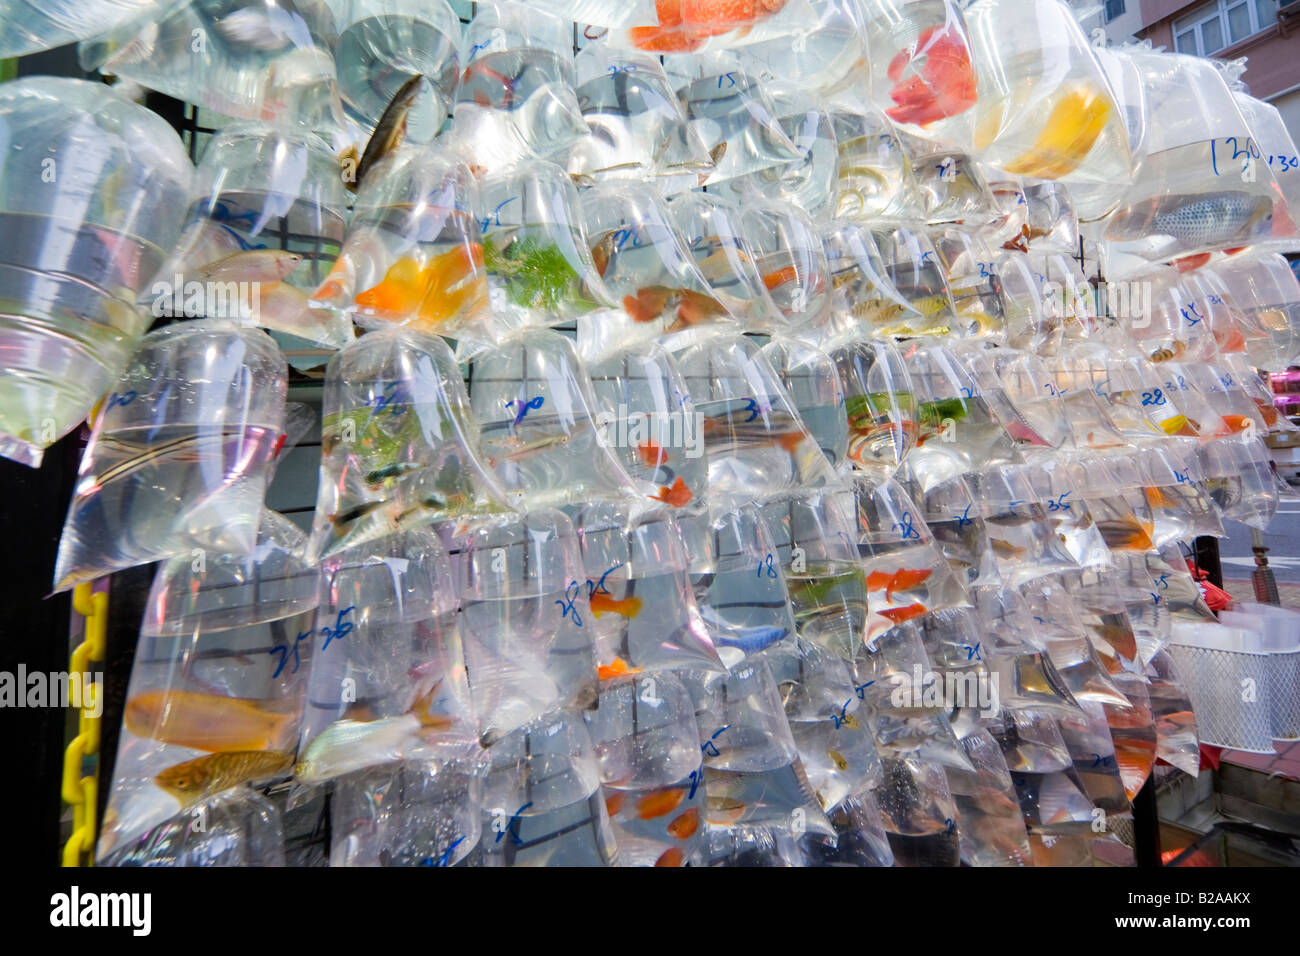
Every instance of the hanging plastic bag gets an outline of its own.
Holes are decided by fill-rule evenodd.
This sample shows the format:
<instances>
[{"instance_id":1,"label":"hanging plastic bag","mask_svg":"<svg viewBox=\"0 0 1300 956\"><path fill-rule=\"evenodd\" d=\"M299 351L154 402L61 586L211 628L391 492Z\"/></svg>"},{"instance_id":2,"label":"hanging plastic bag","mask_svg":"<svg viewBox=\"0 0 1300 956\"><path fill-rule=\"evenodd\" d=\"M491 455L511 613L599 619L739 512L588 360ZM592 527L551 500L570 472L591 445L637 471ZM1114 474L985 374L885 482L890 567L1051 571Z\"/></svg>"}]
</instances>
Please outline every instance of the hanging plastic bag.
<instances>
[{"instance_id":1,"label":"hanging plastic bag","mask_svg":"<svg viewBox=\"0 0 1300 956\"><path fill-rule=\"evenodd\" d=\"M597 709L586 717L599 763L602 795L618 848L620 866L668 866L700 865L705 849L705 790L698 729L691 697L679 680L667 671L652 675L622 676L602 683Z\"/></svg>"},{"instance_id":2,"label":"hanging plastic bag","mask_svg":"<svg viewBox=\"0 0 1300 956\"><path fill-rule=\"evenodd\" d=\"M151 321L135 303L180 232L182 212L191 195L193 171L180 140L164 120L101 84L51 77L27 77L0 88L0 123L7 130L0 191L0 217L9 238L0 268L0 297L7 303L0 329L8 356L0 396L0 456L37 467L45 450L83 421L125 368ZM6 24L5 41L24 34ZM38 12L24 7L26 17Z\"/></svg>"},{"instance_id":3,"label":"hanging plastic bag","mask_svg":"<svg viewBox=\"0 0 1300 956\"><path fill-rule=\"evenodd\" d=\"M285 865L285 844L283 824L279 810L270 800L251 790L227 790L196 808L202 814L203 826L195 826L196 817L188 815L174 817L106 853L106 842L101 835L98 867L168 866L187 867L276 867Z\"/></svg>"},{"instance_id":4,"label":"hanging plastic bag","mask_svg":"<svg viewBox=\"0 0 1300 956\"><path fill-rule=\"evenodd\" d=\"M80 66L124 79L226 116L263 120L310 129L341 128L344 120L331 47L337 33L337 21L331 8L323 2L299 2L288 8L269 0L255 0L242 4L209 3L163 4L145 17L135 18L78 46Z\"/></svg>"},{"instance_id":5,"label":"hanging plastic bag","mask_svg":"<svg viewBox=\"0 0 1300 956\"><path fill-rule=\"evenodd\" d=\"M585 45L575 58L576 96L591 135L575 143L568 156L568 173L581 183L651 179L667 191L694 187L712 171L713 161L697 130L691 126L658 57L640 51L618 48L604 42Z\"/></svg>"},{"instance_id":6,"label":"hanging plastic bag","mask_svg":"<svg viewBox=\"0 0 1300 956\"><path fill-rule=\"evenodd\" d=\"M321 476L312 535L313 551L322 558L417 524L504 507L505 494L479 454L478 430L471 416L459 369L447 345L438 336L397 328L367 334L337 354L327 368L322 404Z\"/></svg>"},{"instance_id":7,"label":"hanging plastic bag","mask_svg":"<svg viewBox=\"0 0 1300 956\"><path fill-rule=\"evenodd\" d=\"M499 2L480 7L465 30L462 49L466 50L449 139L469 162L486 171L496 171L523 160L551 157L564 152L588 133L574 90L573 39L570 27L562 19L520 2Z\"/></svg>"},{"instance_id":8,"label":"hanging plastic bag","mask_svg":"<svg viewBox=\"0 0 1300 956\"><path fill-rule=\"evenodd\" d=\"M804 339L780 337L773 339L763 350L786 389L797 411L833 469L838 470L846 459L848 439L846 400L835 362L824 351Z\"/></svg>"},{"instance_id":9,"label":"hanging plastic bag","mask_svg":"<svg viewBox=\"0 0 1300 956\"><path fill-rule=\"evenodd\" d=\"M234 319L254 323L285 337L286 347L341 348L354 337L349 318L313 307L310 295L331 271L343 243L346 211L345 193L338 163L325 141L313 133L278 128L264 123L242 123L225 128L209 142L197 171L196 200L190 207L181 241L141 303L149 302L154 315Z\"/></svg>"},{"instance_id":10,"label":"hanging plastic bag","mask_svg":"<svg viewBox=\"0 0 1300 956\"><path fill-rule=\"evenodd\" d=\"M249 809L233 794L248 792L247 785L290 775L315 643L315 614L320 592L320 574L304 560L305 535L278 513L266 511L262 517L258 546L251 554L227 555L216 552L174 558L160 567L152 586L128 685L112 790L98 847L101 861L143 852L148 859L168 844L184 846L194 821L223 822L211 832L230 832L225 828ZM255 825L249 843L235 840L234 853L283 853L277 837L273 846L260 846ZM152 833L153 842L128 849L142 833L163 823L163 830ZM278 829L278 813L269 821L256 800L252 817ZM195 851L200 857L218 850Z\"/></svg>"},{"instance_id":11,"label":"hanging plastic bag","mask_svg":"<svg viewBox=\"0 0 1300 956\"><path fill-rule=\"evenodd\" d=\"M56 563L54 583L57 592L114 571L184 553L247 554L254 548L272 459L283 432L287 371L283 357L266 334L216 319L171 325L147 336L103 405L82 460Z\"/></svg>"},{"instance_id":12,"label":"hanging plastic bag","mask_svg":"<svg viewBox=\"0 0 1300 956\"><path fill-rule=\"evenodd\" d=\"M488 297L481 232L475 216L474 186L467 166L446 152L430 148L404 150L383 161L362 183L339 257L312 296L312 304L345 314L363 328L384 328L391 324L407 325L429 333L454 332L486 320Z\"/></svg>"},{"instance_id":13,"label":"hanging plastic bag","mask_svg":"<svg viewBox=\"0 0 1300 956\"><path fill-rule=\"evenodd\" d=\"M903 148L898 132L881 113L867 106L841 105L830 113L838 154L838 168L834 194L835 218L866 224L877 218L919 218L924 206L908 154Z\"/></svg>"},{"instance_id":14,"label":"hanging plastic bag","mask_svg":"<svg viewBox=\"0 0 1300 956\"><path fill-rule=\"evenodd\" d=\"M919 436L917 397L906 366L897 350L886 342L856 336L836 345L830 353L838 368L844 392L849 430L848 458L854 467L890 474L902 463L916 446Z\"/></svg>"},{"instance_id":15,"label":"hanging plastic bag","mask_svg":"<svg viewBox=\"0 0 1300 956\"><path fill-rule=\"evenodd\" d=\"M477 735L460 638L456 626L457 597L449 563L436 535L421 528L339 553L323 563L325 597L320 609L300 745L298 781L311 784L387 761L416 758L424 743L455 737L473 740Z\"/></svg>"},{"instance_id":16,"label":"hanging plastic bag","mask_svg":"<svg viewBox=\"0 0 1300 956\"><path fill-rule=\"evenodd\" d=\"M904 334L905 330L922 328L926 318L894 286L872 235L865 227L852 222L836 221L823 230L823 245L827 256L834 314L832 322L839 334L847 336L856 330L867 336Z\"/></svg>"},{"instance_id":17,"label":"hanging plastic bag","mask_svg":"<svg viewBox=\"0 0 1300 956\"><path fill-rule=\"evenodd\" d=\"M942 767L932 762L910 758L883 757L884 780L875 792L896 866L958 866L960 861L960 840L957 824L958 811Z\"/></svg>"},{"instance_id":18,"label":"hanging plastic bag","mask_svg":"<svg viewBox=\"0 0 1300 956\"><path fill-rule=\"evenodd\" d=\"M610 866L618 863L618 851L602 791L600 770L594 744L580 714L561 710L545 714L497 741L490 750L492 764L484 790L482 809L482 834L478 850L470 859L471 866Z\"/></svg>"}]
</instances>

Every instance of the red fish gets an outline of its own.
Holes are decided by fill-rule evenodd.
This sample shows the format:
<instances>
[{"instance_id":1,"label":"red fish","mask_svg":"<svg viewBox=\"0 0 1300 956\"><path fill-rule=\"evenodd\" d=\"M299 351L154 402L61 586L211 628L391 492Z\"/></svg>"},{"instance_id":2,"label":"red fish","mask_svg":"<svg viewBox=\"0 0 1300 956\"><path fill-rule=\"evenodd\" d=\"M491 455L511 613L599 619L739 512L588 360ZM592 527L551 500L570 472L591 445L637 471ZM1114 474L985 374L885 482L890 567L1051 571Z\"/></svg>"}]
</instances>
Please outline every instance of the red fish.
<instances>
[{"instance_id":1,"label":"red fish","mask_svg":"<svg viewBox=\"0 0 1300 956\"><path fill-rule=\"evenodd\" d=\"M625 798L625 793L620 791L612 794L606 798L605 802L607 814L612 818L616 816L622 808Z\"/></svg>"},{"instance_id":2,"label":"red fish","mask_svg":"<svg viewBox=\"0 0 1300 956\"><path fill-rule=\"evenodd\" d=\"M641 668L631 668L622 658L616 657L612 663L608 665L602 665L597 668L597 675L599 680L609 680L626 675L632 675L640 672Z\"/></svg>"},{"instance_id":3,"label":"red fish","mask_svg":"<svg viewBox=\"0 0 1300 956\"><path fill-rule=\"evenodd\" d=\"M637 446L637 451L643 463L648 467L657 467L667 461L668 455L662 447L653 441L647 441Z\"/></svg>"},{"instance_id":4,"label":"red fish","mask_svg":"<svg viewBox=\"0 0 1300 956\"><path fill-rule=\"evenodd\" d=\"M900 624L914 619L927 613L927 609L923 604L915 603L906 607L881 610L878 613L895 624Z\"/></svg>"},{"instance_id":5,"label":"red fish","mask_svg":"<svg viewBox=\"0 0 1300 956\"><path fill-rule=\"evenodd\" d=\"M753 22L780 11L785 6L785 0L655 0L656 16L659 22L658 26L640 26L631 28L628 33L633 44L640 49L656 53L689 52L696 50L710 37L726 33L737 28L749 28Z\"/></svg>"},{"instance_id":6,"label":"red fish","mask_svg":"<svg viewBox=\"0 0 1300 956\"><path fill-rule=\"evenodd\" d=\"M787 266L774 271L763 276L763 281L766 288L771 291L789 282L799 282L799 274L796 266Z\"/></svg>"},{"instance_id":7,"label":"red fish","mask_svg":"<svg viewBox=\"0 0 1300 956\"><path fill-rule=\"evenodd\" d=\"M622 304L624 309L634 321L642 323L654 321L661 315L667 305L670 295L670 290L660 287L650 287L639 290L635 295L625 295Z\"/></svg>"},{"instance_id":8,"label":"red fish","mask_svg":"<svg viewBox=\"0 0 1300 956\"><path fill-rule=\"evenodd\" d=\"M932 569L901 569L891 574L879 571L875 571L867 576L867 586L869 590L874 591L885 590L886 599L890 600L895 591L906 591L916 587L929 578L932 573Z\"/></svg>"},{"instance_id":9,"label":"red fish","mask_svg":"<svg viewBox=\"0 0 1300 956\"><path fill-rule=\"evenodd\" d=\"M681 867L684 863L684 855L682 850L676 847L672 847L663 853L657 860L654 865L656 867Z\"/></svg>"},{"instance_id":10,"label":"red fish","mask_svg":"<svg viewBox=\"0 0 1300 956\"><path fill-rule=\"evenodd\" d=\"M1251 426L1253 420L1248 416L1239 414L1224 414L1222 419L1226 427L1233 433L1238 433L1247 431Z\"/></svg>"},{"instance_id":11,"label":"red fish","mask_svg":"<svg viewBox=\"0 0 1300 956\"><path fill-rule=\"evenodd\" d=\"M659 495L648 496L652 499L666 503L675 508L683 507L692 500L693 494L680 475L671 487L661 486Z\"/></svg>"},{"instance_id":12,"label":"red fish","mask_svg":"<svg viewBox=\"0 0 1300 956\"><path fill-rule=\"evenodd\" d=\"M1191 272L1203 266L1211 260L1212 256L1208 253L1180 258L1174 261L1174 265L1180 273L1186 273Z\"/></svg>"},{"instance_id":13,"label":"red fish","mask_svg":"<svg viewBox=\"0 0 1300 956\"><path fill-rule=\"evenodd\" d=\"M977 98L976 76L965 41L956 25L934 25L921 34L916 45L900 52L888 66L888 76L895 84L890 94L896 106L887 111L888 117L897 122L928 126L940 120L960 114L974 105Z\"/></svg>"}]
</instances>

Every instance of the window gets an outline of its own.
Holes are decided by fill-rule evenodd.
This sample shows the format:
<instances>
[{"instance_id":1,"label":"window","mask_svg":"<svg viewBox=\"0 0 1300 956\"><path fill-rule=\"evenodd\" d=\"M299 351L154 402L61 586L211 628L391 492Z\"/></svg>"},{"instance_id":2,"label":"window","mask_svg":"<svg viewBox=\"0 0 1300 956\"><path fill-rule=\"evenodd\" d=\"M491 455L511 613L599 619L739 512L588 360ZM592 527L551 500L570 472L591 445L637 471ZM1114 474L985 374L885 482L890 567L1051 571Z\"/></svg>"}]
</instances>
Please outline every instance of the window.
<instances>
[{"instance_id":1,"label":"window","mask_svg":"<svg viewBox=\"0 0 1300 956\"><path fill-rule=\"evenodd\" d=\"M1176 50L1181 53L1210 56L1274 24L1279 0L1213 0L1189 14L1174 21L1173 27Z\"/></svg>"},{"instance_id":2,"label":"window","mask_svg":"<svg viewBox=\"0 0 1300 956\"><path fill-rule=\"evenodd\" d=\"M1105 21L1109 22L1121 16L1125 13L1125 0L1105 0Z\"/></svg>"}]
</instances>

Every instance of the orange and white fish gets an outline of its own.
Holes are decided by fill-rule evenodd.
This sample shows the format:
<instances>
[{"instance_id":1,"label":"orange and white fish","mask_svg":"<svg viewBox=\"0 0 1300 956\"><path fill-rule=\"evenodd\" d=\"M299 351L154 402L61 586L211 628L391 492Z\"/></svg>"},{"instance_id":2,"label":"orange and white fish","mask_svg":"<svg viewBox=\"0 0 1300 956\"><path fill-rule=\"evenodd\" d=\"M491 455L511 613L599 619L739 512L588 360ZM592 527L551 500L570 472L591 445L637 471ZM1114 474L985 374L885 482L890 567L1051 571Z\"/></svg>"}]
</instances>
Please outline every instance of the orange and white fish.
<instances>
[{"instance_id":1,"label":"orange and white fish","mask_svg":"<svg viewBox=\"0 0 1300 956\"><path fill-rule=\"evenodd\" d=\"M666 503L675 508L683 507L693 499L693 493L679 475L672 486L661 486L659 495L648 496L653 500L657 500Z\"/></svg>"},{"instance_id":2,"label":"orange and white fish","mask_svg":"<svg viewBox=\"0 0 1300 956\"><path fill-rule=\"evenodd\" d=\"M778 12L785 6L786 0L655 0L657 26L634 26L629 31L629 38L637 48L654 53L681 53L695 51L710 38L737 29L748 32L754 22Z\"/></svg>"}]
</instances>

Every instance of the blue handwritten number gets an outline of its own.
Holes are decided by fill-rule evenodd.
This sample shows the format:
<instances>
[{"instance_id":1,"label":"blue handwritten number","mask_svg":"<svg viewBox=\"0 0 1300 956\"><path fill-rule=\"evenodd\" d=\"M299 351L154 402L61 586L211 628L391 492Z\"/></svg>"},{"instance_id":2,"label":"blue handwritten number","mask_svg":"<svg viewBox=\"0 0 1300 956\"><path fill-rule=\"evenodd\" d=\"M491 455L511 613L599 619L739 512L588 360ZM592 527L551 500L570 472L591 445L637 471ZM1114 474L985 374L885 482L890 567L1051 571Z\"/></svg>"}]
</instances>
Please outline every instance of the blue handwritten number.
<instances>
[{"instance_id":1,"label":"blue handwritten number","mask_svg":"<svg viewBox=\"0 0 1300 956\"><path fill-rule=\"evenodd\" d=\"M701 748L703 752L710 756L716 757L721 755L714 741L724 732L730 728L728 724L711 735L710 739Z\"/></svg>"},{"instance_id":2,"label":"blue handwritten number","mask_svg":"<svg viewBox=\"0 0 1300 956\"><path fill-rule=\"evenodd\" d=\"M701 769L697 771L692 771L689 776L691 784L687 799L693 799L698 788L703 781L703 773Z\"/></svg>"},{"instance_id":3,"label":"blue handwritten number","mask_svg":"<svg viewBox=\"0 0 1300 956\"><path fill-rule=\"evenodd\" d=\"M538 410L544 405L544 396L537 396L530 400L518 399L505 403L505 407L509 409L513 407L517 409L516 416L512 424L512 427L518 426L526 416L529 410Z\"/></svg>"},{"instance_id":4,"label":"blue handwritten number","mask_svg":"<svg viewBox=\"0 0 1300 956\"><path fill-rule=\"evenodd\" d=\"M129 390L123 393L114 392L109 397L107 408L111 409L114 407L124 407L132 403L138 396L137 392L133 390Z\"/></svg>"},{"instance_id":5,"label":"blue handwritten number","mask_svg":"<svg viewBox=\"0 0 1300 956\"><path fill-rule=\"evenodd\" d=\"M965 526L973 523L973 519L968 516L972 505L968 505L965 509L962 515L957 516L958 526L959 529Z\"/></svg>"},{"instance_id":6,"label":"blue handwritten number","mask_svg":"<svg viewBox=\"0 0 1300 956\"><path fill-rule=\"evenodd\" d=\"M575 580L566 587L564 599L558 599L554 602L562 607L562 618L567 618L571 615L574 624L579 627L583 626L582 621L575 603L580 590L580 584Z\"/></svg>"},{"instance_id":7,"label":"blue handwritten number","mask_svg":"<svg viewBox=\"0 0 1300 956\"><path fill-rule=\"evenodd\" d=\"M900 522L894 524L892 527L899 530L904 540L917 539L921 537L920 533L915 529L911 512L905 512Z\"/></svg>"},{"instance_id":8,"label":"blue handwritten number","mask_svg":"<svg viewBox=\"0 0 1300 956\"><path fill-rule=\"evenodd\" d=\"M756 574L756 577L761 577L766 567L767 576L774 579L778 577L774 564L774 557L771 553L767 553L765 560L760 560Z\"/></svg>"},{"instance_id":9,"label":"blue handwritten number","mask_svg":"<svg viewBox=\"0 0 1300 956\"><path fill-rule=\"evenodd\" d=\"M327 638L321 648L323 652L334 639L344 639L354 628L354 624L349 621L344 622L344 617L355 610L355 605L340 610L337 614L334 628L327 626L321 628L320 633Z\"/></svg>"},{"instance_id":10,"label":"blue handwritten number","mask_svg":"<svg viewBox=\"0 0 1300 956\"><path fill-rule=\"evenodd\" d=\"M293 643L291 651L288 645L277 645L271 648L269 653L273 654L280 653L280 661L272 676L272 679L278 678L283 671L291 652L294 661L294 666L291 673L296 674L300 666L299 644L310 637L311 632L307 631L297 635Z\"/></svg>"}]
</instances>

